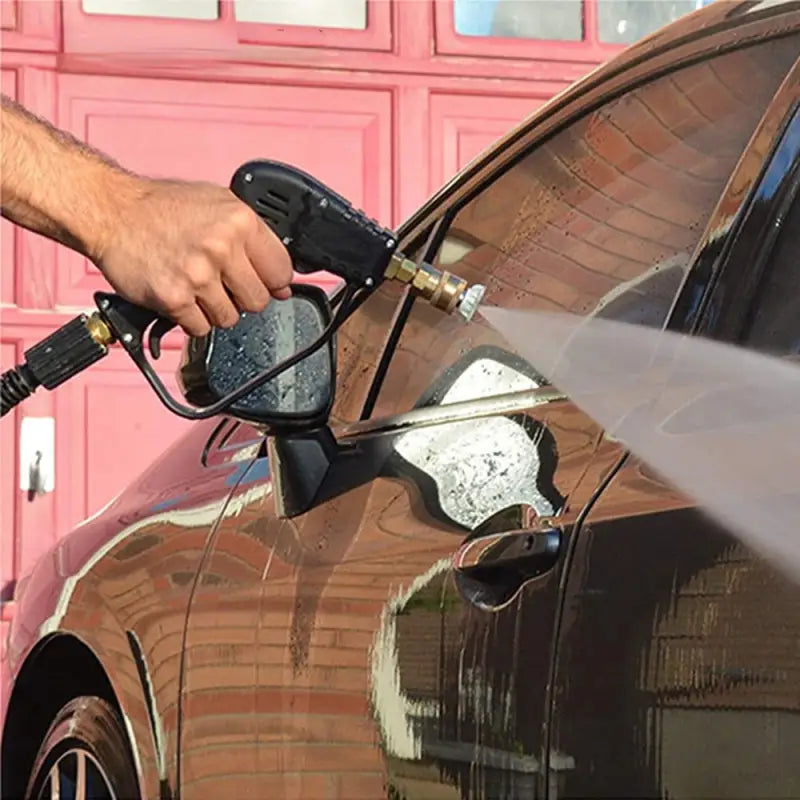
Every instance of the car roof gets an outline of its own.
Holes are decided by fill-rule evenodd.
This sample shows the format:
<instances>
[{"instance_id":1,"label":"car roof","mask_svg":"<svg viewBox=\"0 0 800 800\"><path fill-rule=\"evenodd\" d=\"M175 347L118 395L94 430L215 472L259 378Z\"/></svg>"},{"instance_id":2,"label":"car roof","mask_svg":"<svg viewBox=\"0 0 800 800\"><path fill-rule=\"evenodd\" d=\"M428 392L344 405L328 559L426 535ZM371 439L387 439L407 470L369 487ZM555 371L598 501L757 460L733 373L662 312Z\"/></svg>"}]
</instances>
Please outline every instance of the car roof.
<instances>
[{"instance_id":1,"label":"car roof","mask_svg":"<svg viewBox=\"0 0 800 800\"><path fill-rule=\"evenodd\" d=\"M800 0L715 0L650 34L592 70L534 111L469 163L434 194L401 225L398 232L402 247L406 248L427 231L432 211L437 218L446 209L459 202L486 179L486 169L501 153L503 163L515 156L515 152L530 146L527 134L534 128L541 128L543 138L596 104L662 72L667 71L688 60L752 44L762 40L789 34L800 30Z\"/></svg>"}]
</instances>

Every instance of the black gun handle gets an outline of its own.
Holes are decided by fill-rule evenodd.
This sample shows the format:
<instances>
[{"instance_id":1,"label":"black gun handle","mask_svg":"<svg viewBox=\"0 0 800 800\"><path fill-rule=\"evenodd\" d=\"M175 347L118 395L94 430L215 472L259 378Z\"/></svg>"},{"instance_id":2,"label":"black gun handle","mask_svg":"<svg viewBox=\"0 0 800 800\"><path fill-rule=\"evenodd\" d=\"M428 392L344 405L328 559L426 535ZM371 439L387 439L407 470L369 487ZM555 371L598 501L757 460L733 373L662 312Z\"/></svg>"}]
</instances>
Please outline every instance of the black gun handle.
<instances>
[{"instance_id":1,"label":"black gun handle","mask_svg":"<svg viewBox=\"0 0 800 800\"><path fill-rule=\"evenodd\" d=\"M376 287L383 279L388 263L397 246L395 233L352 206L347 200L305 172L280 162L265 160L255 160L244 163L235 171L230 184L231 191L254 210L283 242L292 259L295 271L307 274L323 270L338 276L354 287Z\"/></svg>"}]
</instances>

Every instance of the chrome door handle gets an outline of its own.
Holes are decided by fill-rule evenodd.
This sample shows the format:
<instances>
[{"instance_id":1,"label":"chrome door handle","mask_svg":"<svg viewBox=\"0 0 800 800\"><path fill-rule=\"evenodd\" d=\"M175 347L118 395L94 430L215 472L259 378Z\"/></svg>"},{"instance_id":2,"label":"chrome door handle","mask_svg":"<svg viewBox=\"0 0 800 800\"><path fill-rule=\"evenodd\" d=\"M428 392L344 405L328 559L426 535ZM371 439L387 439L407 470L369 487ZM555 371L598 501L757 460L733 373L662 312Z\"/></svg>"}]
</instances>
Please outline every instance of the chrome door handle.
<instances>
[{"instance_id":1,"label":"chrome door handle","mask_svg":"<svg viewBox=\"0 0 800 800\"><path fill-rule=\"evenodd\" d=\"M484 608L495 608L506 603L525 582L550 570L556 564L561 549L562 533L557 528L538 529L531 528L490 534L466 541L454 556L454 569L458 585L469 601Z\"/></svg>"}]
</instances>

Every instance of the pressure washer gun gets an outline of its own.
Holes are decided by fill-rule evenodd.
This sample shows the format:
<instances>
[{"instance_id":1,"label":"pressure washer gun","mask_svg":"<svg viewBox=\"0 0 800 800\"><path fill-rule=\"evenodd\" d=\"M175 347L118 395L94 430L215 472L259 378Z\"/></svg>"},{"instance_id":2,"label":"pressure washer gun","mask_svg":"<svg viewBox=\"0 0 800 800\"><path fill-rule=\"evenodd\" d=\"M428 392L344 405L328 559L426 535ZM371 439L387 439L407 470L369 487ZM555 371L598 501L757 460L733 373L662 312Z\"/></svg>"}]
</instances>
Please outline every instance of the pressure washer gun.
<instances>
[{"instance_id":1,"label":"pressure washer gun","mask_svg":"<svg viewBox=\"0 0 800 800\"><path fill-rule=\"evenodd\" d=\"M396 233L381 226L320 182L295 167L266 159L246 162L234 173L230 186L233 193L253 209L280 238L290 254L295 271L304 274L325 271L344 279L345 287L337 302L337 311L321 336L311 345L256 377L219 401L200 409L179 403L169 394L144 353L145 332L149 329L148 346L153 359L159 358L161 339L176 323L151 311L128 302L116 294L99 292L94 295L98 311L78 316L26 351L24 363L0 375L0 416L4 415L42 386L50 391L107 355L111 344L119 342L142 372L164 404L176 414L191 419L202 419L222 412L240 398L310 354L332 337L339 325L385 280L395 280L408 284L421 297L448 314L457 313L469 322L483 296L484 286L467 284L462 278L424 262L415 263L398 250Z\"/></svg>"}]
</instances>

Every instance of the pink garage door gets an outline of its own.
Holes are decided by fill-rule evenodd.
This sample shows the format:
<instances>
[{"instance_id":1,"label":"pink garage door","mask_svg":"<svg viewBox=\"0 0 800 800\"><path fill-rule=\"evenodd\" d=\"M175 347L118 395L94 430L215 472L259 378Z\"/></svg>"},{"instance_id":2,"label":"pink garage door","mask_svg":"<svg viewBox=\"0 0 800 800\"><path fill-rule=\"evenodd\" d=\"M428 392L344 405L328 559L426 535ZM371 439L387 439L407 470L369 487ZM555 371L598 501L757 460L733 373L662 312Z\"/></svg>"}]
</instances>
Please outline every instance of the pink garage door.
<instances>
[{"instance_id":1,"label":"pink garage door","mask_svg":"<svg viewBox=\"0 0 800 800\"><path fill-rule=\"evenodd\" d=\"M670 20L664 15L689 12L704 0L670 3L573 0L548 3L548 14L539 14L542 4L495 0L191 0L170 3L154 0L2 0L2 90L133 168L151 174L226 182L243 159L275 157L308 169L385 224L396 225L442 183L513 124L629 42ZM186 423L166 413L123 354L116 353L53 394L40 393L0 422L0 560L3 619L13 613L13 585L41 552L79 520L99 509L185 429ZM105 284L95 269L74 253L3 223L0 253L0 359L4 368L19 360L25 348L90 304L92 292ZM51 490L33 497L20 488L20 475L29 468L20 439L32 427L39 432L36 444L52 456ZM173 334L160 371L172 387L181 338Z\"/></svg>"}]
</instances>

